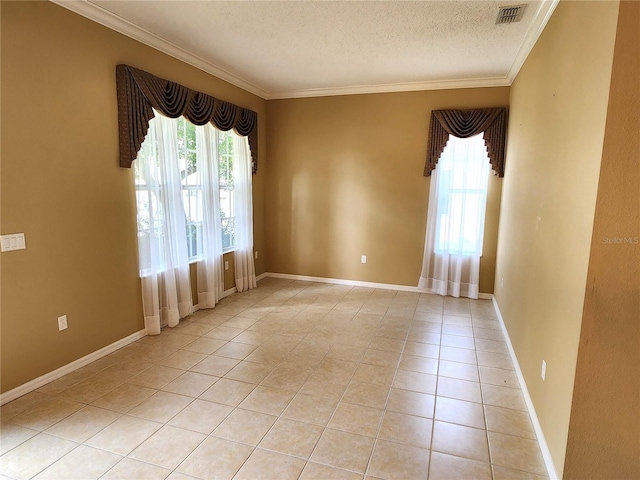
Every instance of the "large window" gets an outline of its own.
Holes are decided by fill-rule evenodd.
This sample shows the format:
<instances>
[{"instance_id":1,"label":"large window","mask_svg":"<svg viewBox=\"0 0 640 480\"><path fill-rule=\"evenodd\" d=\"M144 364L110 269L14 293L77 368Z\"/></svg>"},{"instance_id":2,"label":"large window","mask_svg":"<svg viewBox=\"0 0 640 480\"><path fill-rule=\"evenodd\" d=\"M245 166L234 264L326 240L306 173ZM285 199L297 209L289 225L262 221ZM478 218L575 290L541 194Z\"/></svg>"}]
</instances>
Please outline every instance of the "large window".
<instances>
[{"instance_id":1,"label":"large window","mask_svg":"<svg viewBox=\"0 0 640 480\"><path fill-rule=\"evenodd\" d=\"M155 144L152 136L148 135L138 154L137 160L134 164L137 205L138 240L141 247L140 269L142 276L154 265L164 265L163 257L166 251L163 247L164 217L160 202L173 200L160 198L157 182L166 182L167 171L157 162L159 145ZM199 165L196 126L181 117L176 122L177 131L171 133L177 137L174 153L177 157L178 166L180 174L181 203L184 211L188 256L191 263L202 260L203 256L203 186L204 182L202 169ZM234 133L215 130L219 176L220 216L223 253L235 249L235 217L233 167L234 158L233 145Z\"/></svg>"},{"instance_id":2,"label":"large window","mask_svg":"<svg viewBox=\"0 0 640 480\"><path fill-rule=\"evenodd\" d=\"M451 136L441 156L437 166L438 173L437 224L436 222L435 252L439 254L469 255L482 256L487 187L490 165L482 134L466 139Z\"/></svg>"}]
</instances>

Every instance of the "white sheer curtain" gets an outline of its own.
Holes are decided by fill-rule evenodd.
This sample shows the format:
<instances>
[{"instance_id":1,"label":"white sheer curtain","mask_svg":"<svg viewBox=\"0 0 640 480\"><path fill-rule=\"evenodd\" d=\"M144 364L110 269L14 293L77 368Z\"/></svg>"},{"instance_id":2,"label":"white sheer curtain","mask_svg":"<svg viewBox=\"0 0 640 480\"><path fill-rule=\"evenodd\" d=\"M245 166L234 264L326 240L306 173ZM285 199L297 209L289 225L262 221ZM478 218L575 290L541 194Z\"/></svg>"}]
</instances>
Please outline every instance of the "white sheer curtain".
<instances>
[{"instance_id":1,"label":"white sheer curtain","mask_svg":"<svg viewBox=\"0 0 640 480\"><path fill-rule=\"evenodd\" d=\"M224 290L224 278L222 262L222 239L220 213L219 175L218 150L218 131L209 123L201 127L196 127L196 146L198 169L202 179L203 191L203 225L202 248L203 260L199 261L197 265L198 303L199 308L213 308L222 297Z\"/></svg>"},{"instance_id":2,"label":"white sheer curtain","mask_svg":"<svg viewBox=\"0 0 640 480\"><path fill-rule=\"evenodd\" d=\"M451 136L434 171L431 175L431 180L423 266L418 287L426 292L459 297L478 298L480 261L483 240L487 185L490 166L482 135L465 139L461 139Z\"/></svg>"},{"instance_id":3,"label":"white sheer curtain","mask_svg":"<svg viewBox=\"0 0 640 480\"><path fill-rule=\"evenodd\" d=\"M257 287L253 251L253 221L251 157L247 138L235 135L233 148L234 152L234 189L236 214L235 223L236 247L234 256L236 288L240 292Z\"/></svg>"},{"instance_id":4,"label":"white sheer curtain","mask_svg":"<svg viewBox=\"0 0 640 480\"><path fill-rule=\"evenodd\" d=\"M135 162L136 192L138 199L138 224L140 268L145 326L148 334L159 334L162 325L175 326L183 318L191 313L193 305L190 285L188 252L186 234L185 213L182 203L181 176L177 161L177 120L165 117L156 112L155 118L150 121L147 137Z\"/></svg>"}]
</instances>

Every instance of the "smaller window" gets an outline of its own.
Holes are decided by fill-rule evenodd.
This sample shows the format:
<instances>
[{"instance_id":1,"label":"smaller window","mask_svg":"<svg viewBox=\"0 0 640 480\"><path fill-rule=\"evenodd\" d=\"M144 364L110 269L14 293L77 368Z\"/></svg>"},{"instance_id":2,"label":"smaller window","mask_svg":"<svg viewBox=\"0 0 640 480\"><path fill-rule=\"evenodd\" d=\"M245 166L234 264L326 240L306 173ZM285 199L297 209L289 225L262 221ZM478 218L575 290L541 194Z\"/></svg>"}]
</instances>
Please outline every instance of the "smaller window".
<instances>
[{"instance_id":1,"label":"smaller window","mask_svg":"<svg viewBox=\"0 0 640 480\"><path fill-rule=\"evenodd\" d=\"M232 131L224 132L220 131L218 139L219 175L220 210L223 252L228 252L235 249L235 208L234 185L233 171L234 165L234 153L233 148L235 135Z\"/></svg>"},{"instance_id":2,"label":"smaller window","mask_svg":"<svg viewBox=\"0 0 640 480\"><path fill-rule=\"evenodd\" d=\"M201 260L203 255L202 247L203 239L203 183L198 165L198 160L196 152L196 127L181 116L178 123L178 147L179 163L182 177L183 204L185 211L189 259L191 263ZM218 131L218 154L220 209L222 244L224 254L235 249L235 217L233 171L233 143L234 133Z\"/></svg>"},{"instance_id":3,"label":"smaller window","mask_svg":"<svg viewBox=\"0 0 640 480\"><path fill-rule=\"evenodd\" d=\"M196 152L196 126L185 120L183 116L178 121L178 162L181 175L182 202L185 213L186 232L189 261L191 263L201 260L203 256L203 183L201 175L201 171L198 167L198 160Z\"/></svg>"},{"instance_id":4,"label":"smaller window","mask_svg":"<svg viewBox=\"0 0 640 480\"><path fill-rule=\"evenodd\" d=\"M137 205L137 218L139 253L139 268L141 276L149 275L155 271L163 271L166 265L164 242L164 218L162 205L157 193L157 183L162 181L160 169L157 163L153 160L157 155L157 143L150 139L144 142L138 154L138 161L133 162ZM150 130L155 128L155 124L150 124Z\"/></svg>"},{"instance_id":5,"label":"smaller window","mask_svg":"<svg viewBox=\"0 0 640 480\"><path fill-rule=\"evenodd\" d=\"M451 136L437 164L438 180L437 220L436 227L436 253L475 256L482 255L487 188L490 165L482 134L466 139Z\"/></svg>"}]
</instances>

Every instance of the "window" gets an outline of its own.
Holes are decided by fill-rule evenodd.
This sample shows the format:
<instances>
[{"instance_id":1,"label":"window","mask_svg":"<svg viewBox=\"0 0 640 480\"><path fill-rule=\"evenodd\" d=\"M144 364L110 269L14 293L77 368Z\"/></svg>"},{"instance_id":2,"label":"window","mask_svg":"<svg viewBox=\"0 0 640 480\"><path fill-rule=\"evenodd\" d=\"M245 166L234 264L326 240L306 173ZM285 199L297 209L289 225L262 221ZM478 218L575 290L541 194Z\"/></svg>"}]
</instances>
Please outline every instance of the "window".
<instances>
[{"instance_id":1,"label":"window","mask_svg":"<svg viewBox=\"0 0 640 480\"><path fill-rule=\"evenodd\" d=\"M159 165L156 160L158 147L157 143L148 138L143 144L138 154L137 160L134 164L134 176L136 193L139 263L140 275L144 276L152 272L152 265L158 265L161 271L167 263L164 254L164 216L156 186L161 182Z\"/></svg>"},{"instance_id":2,"label":"window","mask_svg":"<svg viewBox=\"0 0 640 480\"><path fill-rule=\"evenodd\" d=\"M220 132L218 139L219 171L220 211L222 235L222 242L223 252L232 251L235 246L235 211L233 170L234 166L233 162L234 158L233 151L233 134L230 132Z\"/></svg>"},{"instance_id":3,"label":"window","mask_svg":"<svg viewBox=\"0 0 640 480\"><path fill-rule=\"evenodd\" d=\"M198 168L198 161L196 151L196 127L181 116L178 120L178 159L181 176L182 202L185 212L186 233L189 261L194 262L202 259L203 209L203 197L201 172Z\"/></svg>"},{"instance_id":4,"label":"window","mask_svg":"<svg viewBox=\"0 0 640 480\"><path fill-rule=\"evenodd\" d=\"M435 252L439 254L448 254L478 256L482 254L487 188L490 165L482 134L466 139L451 136L438 162L437 208L435 246Z\"/></svg>"},{"instance_id":5,"label":"window","mask_svg":"<svg viewBox=\"0 0 640 480\"><path fill-rule=\"evenodd\" d=\"M164 209L161 204L164 190L157 187L163 182L169 182L170 173L157 161L159 148L163 148L166 156L168 147L156 145L153 135L148 134L138 154L137 160L134 164L134 170L137 204L137 218L141 276L150 272L151 265L162 266L166 263L163 257L166 251L164 247ZM182 117L175 120L172 134L176 144L171 150L178 163L180 191L180 202L184 211L186 243L189 263L203 260L203 220L204 182L202 168L199 168L197 127ZM233 251L235 247L235 209L233 171L234 155L233 151L235 132L223 132L216 129L215 134L217 145L219 176L220 218L223 252ZM152 119L150 128L157 128Z\"/></svg>"}]
</instances>

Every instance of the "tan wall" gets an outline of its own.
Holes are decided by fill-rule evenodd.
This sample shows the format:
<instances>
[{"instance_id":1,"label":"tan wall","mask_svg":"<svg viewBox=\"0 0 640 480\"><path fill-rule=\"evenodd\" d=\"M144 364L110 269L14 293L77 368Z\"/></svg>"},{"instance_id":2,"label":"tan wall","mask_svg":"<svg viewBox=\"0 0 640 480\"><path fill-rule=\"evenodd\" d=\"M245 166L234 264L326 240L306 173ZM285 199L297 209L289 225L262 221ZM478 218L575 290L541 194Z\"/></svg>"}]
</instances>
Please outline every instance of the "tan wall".
<instances>
[{"instance_id":1,"label":"tan wall","mask_svg":"<svg viewBox=\"0 0 640 480\"><path fill-rule=\"evenodd\" d=\"M597 197L585 300L564 474L565 479L640 479L640 127L640 2L621 2L613 65L611 87ZM631 243L608 243L626 239Z\"/></svg>"},{"instance_id":2,"label":"tan wall","mask_svg":"<svg viewBox=\"0 0 640 480\"><path fill-rule=\"evenodd\" d=\"M562 472L564 461L583 306L602 149L618 8L618 2L561 2L511 87L509 133L499 236L495 294L538 416L557 471ZM540 374L542 359L547 361L546 381L542 381ZM504 289L499 286L504 277Z\"/></svg>"},{"instance_id":3,"label":"tan wall","mask_svg":"<svg viewBox=\"0 0 640 480\"><path fill-rule=\"evenodd\" d=\"M228 262L229 268L223 272L224 278L224 285L225 291L235 287L235 275L234 252L228 252L223 254L223 269L224 267L224 262ZM194 304L197 304L198 300L197 266L197 263L190 263L190 277L192 296Z\"/></svg>"},{"instance_id":4,"label":"tan wall","mask_svg":"<svg viewBox=\"0 0 640 480\"><path fill-rule=\"evenodd\" d=\"M1 314L2 318L2 391L6 391L68 363L143 328L137 261L135 202L131 170L119 168L115 68L117 63L126 63L259 112L261 169L254 179L255 248L265 252L264 221L264 186L266 160L266 101L225 82L48 2L2 2L2 185L2 234L25 232L27 249L2 254ZM58 333L56 317L68 314L69 329ZM257 273L265 272L264 256L257 261Z\"/></svg>"},{"instance_id":5,"label":"tan wall","mask_svg":"<svg viewBox=\"0 0 640 480\"><path fill-rule=\"evenodd\" d=\"M428 126L431 110L446 108L469 108L508 105L508 87L360 95L268 101L269 168L267 186L267 220L268 270L274 272L416 286L421 272L423 254L430 179L422 176L426 154ZM487 214L487 225L481 269L480 292L493 292L494 265L502 179L491 177ZM361 255L367 255L367 265L360 262Z\"/></svg>"}]
</instances>

